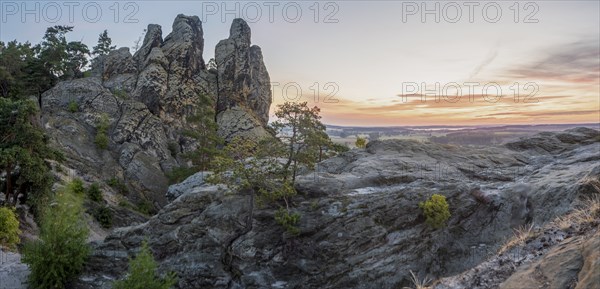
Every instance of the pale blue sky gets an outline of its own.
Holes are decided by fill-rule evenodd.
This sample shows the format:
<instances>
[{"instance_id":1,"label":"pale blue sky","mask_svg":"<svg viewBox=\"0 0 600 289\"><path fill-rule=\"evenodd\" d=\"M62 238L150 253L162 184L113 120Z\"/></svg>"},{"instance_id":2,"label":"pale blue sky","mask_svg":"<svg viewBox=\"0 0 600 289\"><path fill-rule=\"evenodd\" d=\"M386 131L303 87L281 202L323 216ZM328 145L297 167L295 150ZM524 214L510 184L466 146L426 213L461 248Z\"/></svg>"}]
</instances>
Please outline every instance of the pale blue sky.
<instances>
[{"instance_id":1,"label":"pale blue sky","mask_svg":"<svg viewBox=\"0 0 600 289\"><path fill-rule=\"evenodd\" d=\"M163 26L163 38L171 31L172 22L177 14L197 15L205 20L203 24L205 43L204 57L206 61L213 56L216 42L228 36L229 25L234 17L247 18L252 29L252 41L261 47L272 81L282 83L296 82L302 88L305 100L315 103L311 85L318 82L324 96L334 89L323 85L333 81L339 89L335 95L339 103L323 103L323 97L318 100L326 120L337 124L424 124L441 122L463 124L478 118L480 123L494 122L499 123L598 121L597 114L582 112L599 108L598 91L598 57L600 28L599 1L524 1L515 6L515 1L475 2L473 22L469 21L469 6L463 2L397 1L296 1L302 14L294 24L283 16L285 6L289 20L293 20L297 6L283 2L163 1L119 1L119 20L114 22L115 1L97 1L87 6L88 19L94 18L97 6L103 14L95 24L84 19L82 7L88 2L73 2L73 23L69 23L69 2L29 1L7 1L1 0L0 39L39 42L47 26L61 24L74 25L76 30L68 36L70 40L81 40L91 47L95 44L98 34L107 28L115 45L131 47L149 22ZM467 81L498 82L504 87L515 81L522 83L533 82L539 85L539 97L549 96L547 101L528 106L509 103L493 106L472 104L460 105L407 104L403 107L396 104L405 82L433 84L455 82L462 84ZM432 14L426 16L425 23L421 19L422 5L432 10L436 4L440 5L439 24ZM40 22L36 23L34 14L23 15L22 4L32 10L38 2ZM223 15L223 7L233 9L237 3L240 8L236 15ZM535 72L542 69L566 73L550 77ZM275 103L282 103L284 99L280 87L274 89ZM533 117L524 114L532 110L547 111L546 115ZM56 18L55 7L61 7L62 16L55 24L47 21ZM456 6L462 9L461 19L452 24ZM561 109L575 112L570 120L558 113ZM132 12L137 23L124 23L125 16ZM497 7L502 14L498 22L492 23ZM419 8L415 15L402 15L415 6ZM577 81L577 75L592 76L584 82ZM258 6L263 16L254 21ZM269 7L273 7L274 18L269 20ZM576 66L577 60L591 65ZM529 14L529 20L538 23L523 23ZM560 100L550 96L567 96ZM314 15L318 5L317 24ZM208 13L217 6L216 14ZM513 21L518 9L518 22ZM547 59L562 59L558 63ZM484 17L483 6L488 9ZM511 94L503 89L505 95Z\"/></svg>"}]
</instances>

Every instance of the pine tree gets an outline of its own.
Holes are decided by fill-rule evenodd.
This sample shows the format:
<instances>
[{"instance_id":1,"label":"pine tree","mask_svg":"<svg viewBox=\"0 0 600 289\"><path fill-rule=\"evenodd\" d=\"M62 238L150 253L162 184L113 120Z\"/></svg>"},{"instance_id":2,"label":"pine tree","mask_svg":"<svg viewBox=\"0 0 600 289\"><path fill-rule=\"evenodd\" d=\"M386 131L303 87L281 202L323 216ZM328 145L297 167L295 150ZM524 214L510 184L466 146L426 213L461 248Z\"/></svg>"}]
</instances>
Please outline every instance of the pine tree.
<instances>
[{"instance_id":1,"label":"pine tree","mask_svg":"<svg viewBox=\"0 0 600 289\"><path fill-rule=\"evenodd\" d=\"M111 46L112 42L112 40L108 35L108 34L107 30L104 30L99 36L98 40L97 45L93 47L93 49L92 54L97 55L107 55L110 51L115 49L117 47L115 46Z\"/></svg>"}]
</instances>

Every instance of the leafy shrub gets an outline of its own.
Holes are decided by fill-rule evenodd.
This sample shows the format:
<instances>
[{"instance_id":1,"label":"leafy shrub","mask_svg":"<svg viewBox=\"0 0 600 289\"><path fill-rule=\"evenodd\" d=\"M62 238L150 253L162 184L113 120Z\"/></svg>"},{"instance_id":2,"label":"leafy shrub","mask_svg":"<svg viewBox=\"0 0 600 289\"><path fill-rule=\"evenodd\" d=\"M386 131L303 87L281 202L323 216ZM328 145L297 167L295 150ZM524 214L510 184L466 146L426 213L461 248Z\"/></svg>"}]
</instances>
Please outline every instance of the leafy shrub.
<instances>
[{"instance_id":1,"label":"leafy shrub","mask_svg":"<svg viewBox=\"0 0 600 289\"><path fill-rule=\"evenodd\" d=\"M367 142L365 138L357 137L355 144L356 147L359 148L365 148Z\"/></svg>"},{"instance_id":2,"label":"leafy shrub","mask_svg":"<svg viewBox=\"0 0 600 289\"><path fill-rule=\"evenodd\" d=\"M296 226L300 219L300 214L296 213L291 213L287 210L283 208L280 208L275 214L275 219L277 223L285 228L290 234L294 235L298 235L300 232L299 228Z\"/></svg>"},{"instance_id":3,"label":"leafy shrub","mask_svg":"<svg viewBox=\"0 0 600 289\"><path fill-rule=\"evenodd\" d=\"M102 195L102 193L98 184L96 183L94 183L88 187L87 193L90 200L97 202L99 202L103 200Z\"/></svg>"},{"instance_id":4,"label":"leafy shrub","mask_svg":"<svg viewBox=\"0 0 600 289\"><path fill-rule=\"evenodd\" d=\"M135 259L130 260L128 273L125 279L117 281L113 284L113 289L168 289L176 284L176 276L172 273L167 274L164 278L160 278L156 273L157 265L149 248L147 242L143 242L141 251L140 252Z\"/></svg>"},{"instance_id":5,"label":"leafy shrub","mask_svg":"<svg viewBox=\"0 0 600 289\"><path fill-rule=\"evenodd\" d=\"M129 192L127 187L124 182L116 178L113 178L109 180L108 179L107 183L109 186L117 190L120 194L125 195L127 195Z\"/></svg>"},{"instance_id":6,"label":"leafy shrub","mask_svg":"<svg viewBox=\"0 0 600 289\"><path fill-rule=\"evenodd\" d=\"M335 143L332 146L333 151L335 151L337 153L341 153L349 151L350 149L349 147L343 144L339 144Z\"/></svg>"},{"instance_id":7,"label":"leafy shrub","mask_svg":"<svg viewBox=\"0 0 600 289\"><path fill-rule=\"evenodd\" d=\"M73 100L71 100L68 105L68 111L72 113L76 113L79 109L77 102Z\"/></svg>"},{"instance_id":8,"label":"leafy shrub","mask_svg":"<svg viewBox=\"0 0 600 289\"><path fill-rule=\"evenodd\" d=\"M10 249L15 249L15 246L20 242L19 235L21 232L19 229L19 222L14 210L10 208L6 207L0 207L0 247L2 246L6 247Z\"/></svg>"},{"instance_id":9,"label":"leafy shrub","mask_svg":"<svg viewBox=\"0 0 600 289\"><path fill-rule=\"evenodd\" d=\"M75 194L79 195L83 195L85 191L84 185L82 180L77 178L75 179L73 179L67 186L69 191Z\"/></svg>"},{"instance_id":10,"label":"leafy shrub","mask_svg":"<svg viewBox=\"0 0 600 289\"><path fill-rule=\"evenodd\" d=\"M82 197L67 191L57 192L55 201L51 205L44 208L41 216L40 233L39 240L26 244L23 253L23 262L28 264L31 271L29 278L29 288L46 289L64 288L68 283L80 273L90 252L87 242L88 230L82 214Z\"/></svg>"},{"instance_id":11,"label":"leafy shrub","mask_svg":"<svg viewBox=\"0 0 600 289\"><path fill-rule=\"evenodd\" d=\"M113 91L113 95L117 96L118 97L123 99L127 99L128 97L128 95L126 91L122 89L116 89Z\"/></svg>"},{"instance_id":12,"label":"leafy shrub","mask_svg":"<svg viewBox=\"0 0 600 289\"><path fill-rule=\"evenodd\" d=\"M141 213L147 215L149 215L153 213L154 211L154 207L152 203L150 201L146 200L142 200L137 206L135 209L136 210Z\"/></svg>"},{"instance_id":13,"label":"leafy shrub","mask_svg":"<svg viewBox=\"0 0 600 289\"><path fill-rule=\"evenodd\" d=\"M444 195L434 194L429 199L424 202L420 202L419 206L423 211L426 218L426 223L436 229L443 227L451 216L448 204Z\"/></svg>"},{"instance_id":14,"label":"leafy shrub","mask_svg":"<svg viewBox=\"0 0 600 289\"><path fill-rule=\"evenodd\" d=\"M106 149L108 148L109 140L107 133L108 133L109 123L108 116L103 114L100 118L99 122L97 124L96 130L97 130L95 139L95 143L98 148L102 149Z\"/></svg>"},{"instance_id":15,"label":"leafy shrub","mask_svg":"<svg viewBox=\"0 0 600 289\"><path fill-rule=\"evenodd\" d=\"M169 142L167 147L172 157L177 157L178 153L178 144L175 142Z\"/></svg>"},{"instance_id":16,"label":"leafy shrub","mask_svg":"<svg viewBox=\"0 0 600 289\"><path fill-rule=\"evenodd\" d=\"M105 228L110 228L112 225L112 213L108 207L109 206L104 206L99 208L94 212L94 216L97 221Z\"/></svg>"}]
</instances>

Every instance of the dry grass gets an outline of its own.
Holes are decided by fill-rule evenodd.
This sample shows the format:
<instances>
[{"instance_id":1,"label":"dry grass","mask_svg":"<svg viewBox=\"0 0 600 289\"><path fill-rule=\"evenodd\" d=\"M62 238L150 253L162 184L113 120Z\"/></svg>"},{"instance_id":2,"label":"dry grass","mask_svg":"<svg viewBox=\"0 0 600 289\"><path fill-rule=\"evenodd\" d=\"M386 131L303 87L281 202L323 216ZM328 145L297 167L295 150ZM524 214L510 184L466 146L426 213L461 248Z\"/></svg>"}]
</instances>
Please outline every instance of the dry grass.
<instances>
[{"instance_id":1,"label":"dry grass","mask_svg":"<svg viewBox=\"0 0 600 289\"><path fill-rule=\"evenodd\" d=\"M411 277L411 281L413 284L414 288L406 287L401 288L404 289L427 289L431 287L427 287L429 283L430 283L434 280L427 276L422 280L420 280L412 270L410 271Z\"/></svg>"},{"instance_id":2,"label":"dry grass","mask_svg":"<svg viewBox=\"0 0 600 289\"><path fill-rule=\"evenodd\" d=\"M524 225L514 229L513 236L499 249L498 254L501 254L518 245L523 245L529 238L535 237L534 229L534 225L533 223L529 225Z\"/></svg>"},{"instance_id":3,"label":"dry grass","mask_svg":"<svg viewBox=\"0 0 600 289\"><path fill-rule=\"evenodd\" d=\"M600 222L600 197L597 196L584 202L584 204L579 208L565 215L556 218L553 222L554 225L563 230L573 226L580 226L597 222Z\"/></svg>"}]
</instances>

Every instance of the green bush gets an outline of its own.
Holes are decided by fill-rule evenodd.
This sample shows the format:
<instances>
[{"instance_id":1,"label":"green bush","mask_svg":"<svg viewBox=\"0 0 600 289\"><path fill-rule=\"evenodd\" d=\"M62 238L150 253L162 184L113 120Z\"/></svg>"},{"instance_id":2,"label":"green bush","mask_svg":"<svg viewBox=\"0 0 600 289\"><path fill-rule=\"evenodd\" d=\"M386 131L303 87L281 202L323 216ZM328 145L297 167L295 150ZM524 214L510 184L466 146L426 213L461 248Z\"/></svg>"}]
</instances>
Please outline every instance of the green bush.
<instances>
[{"instance_id":1,"label":"green bush","mask_svg":"<svg viewBox=\"0 0 600 289\"><path fill-rule=\"evenodd\" d=\"M103 149L107 149L108 147L109 142L108 133L109 123L108 116L106 115L102 115L96 127L97 133L96 131L95 143L98 148Z\"/></svg>"},{"instance_id":2,"label":"green bush","mask_svg":"<svg viewBox=\"0 0 600 289\"><path fill-rule=\"evenodd\" d=\"M355 144L356 147L359 148L364 148L366 147L367 141L365 138L357 137Z\"/></svg>"},{"instance_id":3,"label":"green bush","mask_svg":"<svg viewBox=\"0 0 600 289\"><path fill-rule=\"evenodd\" d=\"M75 179L73 179L67 186L69 191L75 194L79 195L83 195L85 191L84 185L82 180L77 178Z\"/></svg>"},{"instance_id":4,"label":"green bush","mask_svg":"<svg viewBox=\"0 0 600 289\"><path fill-rule=\"evenodd\" d=\"M451 217L448 204L444 195L434 194L429 199L424 202L420 202L419 206L423 211L426 218L426 223L436 229L441 228L445 226L447 221Z\"/></svg>"},{"instance_id":5,"label":"green bush","mask_svg":"<svg viewBox=\"0 0 600 289\"><path fill-rule=\"evenodd\" d=\"M275 219L277 223L286 229L290 234L294 235L298 235L300 232L299 228L296 226L300 219L300 214L296 213L291 213L287 210L283 208L280 208L275 214Z\"/></svg>"},{"instance_id":6,"label":"green bush","mask_svg":"<svg viewBox=\"0 0 600 289\"><path fill-rule=\"evenodd\" d=\"M90 200L97 202L99 202L103 200L102 193L98 184L96 183L94 183L88 187L87 193Z\"/></svg>"},{"instance_id":7,"label":"green bush","mask_svg":"<svg viewBox=\"0 0 600 289\"><path fill-rule=\"evenodd\" d=\"M90 252L90 248L87 244L88 230L83 216L82 197L74 194L67 190L58 192L54 201L42 211L40 226L40 233L39 240L26 244L23 253L23 262L30 266L29 284L30 288L45 289L63 288L80 273Z\"/></svg>"},{"instance_id":8,"label":"green bush","mask_svg":"<svg viewBox=\"0 0 600 289\"><path fill-rule=\"evenodd\" d=\"M135 259L130 260L128 273L125 279L117 281L113 284L113 289L167 289L172 288L172 286L176 284L176 276L172 273L167 274L164 278L160 278L156 273L157 265L149 248L147 242L143 242L141 251L140 252Z\"/></svg>"},{"instance_id":9,"label":"green bush","mask_svg":"<svg viewBox=\"0 0 600 289\"><path fill-rule=\"evenodd\" d=\"M71 100L68 105L68 111L72 113L74 113L78 112L79 108L77 102L73 100Z\"/></svg>"},{"instance_id":10,"label":"green bush","mask_svg":"<svg viewBox=\"0 0 600 289\"><path fill-rule=\"evenodd\" d=\"M15 249L16 245L20 243L19 235L21 232L19 229L19 222L14 209L6 207L0 207L0 247L6 247L9 249Z\"/></svg>"},{"instance_id":11,"label":"green bush","mask_svg":"<svg viewBox=\"0 0 600 289\"><path fill-rule=\"evenodd\" d=\"M155 210L153 205L150 201L146 200L142 200L137 206L135 209L137 211L141 213L146 215L150 215L154 213Z\"/></svg>"},{"instance_id":12,"label":"green bush","mask_svg":"<svg viewBox=\"0 0 600 289\"><path fill-rule=\"evenodd\" d=\"M113 178L109 180L108 179L107 183L109 186L117 190L117 192L123 195L127 195L129 192L127 187L124 182L116 178Z\"/></svg>"},{"instance_id":13,"label":"green bush","mask_svg":"<svg viewBox=\"0 0 600 289\"><path fill-rule=\"evenodd\" d=\"M112 225L112 213L108 206L104 206L99 208L94 212L94 216L97 221L105 228L110 228Z\"/></svg>"}]
</instances>

